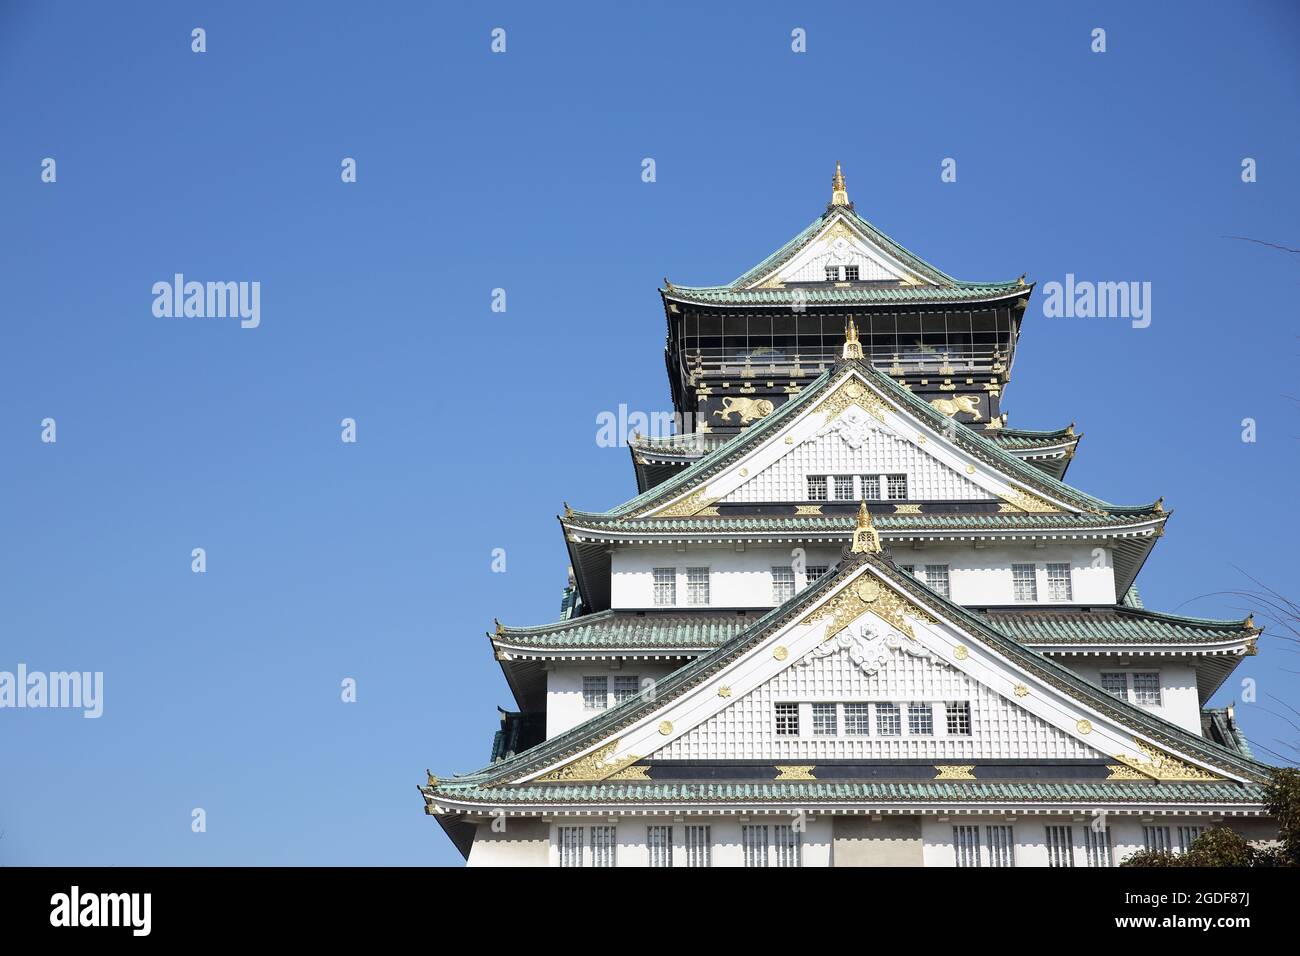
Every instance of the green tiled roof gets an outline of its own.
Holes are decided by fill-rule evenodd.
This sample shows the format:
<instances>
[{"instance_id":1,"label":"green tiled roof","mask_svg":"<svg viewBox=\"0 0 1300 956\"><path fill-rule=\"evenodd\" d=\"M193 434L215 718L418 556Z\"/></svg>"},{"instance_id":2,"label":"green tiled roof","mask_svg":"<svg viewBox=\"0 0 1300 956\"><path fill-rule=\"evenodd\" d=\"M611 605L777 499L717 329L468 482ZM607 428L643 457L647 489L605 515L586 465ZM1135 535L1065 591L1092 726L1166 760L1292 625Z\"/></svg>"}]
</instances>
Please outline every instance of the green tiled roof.
<instances>
[{"instance_id":1,"label":"green tiled roof","mask_svg":"<svg viewBox=\"0 0 1300 956\"><path fill-rule=\"evenodd\" d=\"M1261 633L1258 628L1248 627L1245 621L1200 619L1116 606L1084 610L1052 609L1029 611L994 609L978 612L1000 632L1026 645L1077 644L1179 645L1228 641ZM710 649L721 645L752 623L755 617L711 612L663 614L608 610L567 621L529 628L504 628L498 639L507 645L543 649L668 649L679 648Z\"/></svg>"},{"instance_id":2,"label":"green tiled roof","mask_svg":"<svg viewBox=\"0 0 1300 956\"><path fill-rule=\"evenodd\" d=\"M807 803L834 802L997 802L1004 801L1085 804L1100 802L1185 803L1261 803L1265 799L1263 786L1230 782L1158 782L1153 780L1079 783L1032 782L1012 783L963 782L853 783L807 782L771 783L654 783L533 784L487 787L445 781L425 790L436 799L440 794L448 799L496 804L545 802L554 803L723 802L727 803L800 801Z\"/></svg>"},{"instance_id":3,"label":"green tiled roof","mask_svg":"<svg viewBox=\"0 0 1300 956\"><path fill-rule=\"evenodd\" d=\"M1191 644L1229 641L1259 634L1261 629L1248 626L1247 622L1191 618L1117 605L1095 610L1073 612L1060 610L1026 611L993 609L983 612L993 626L1003 633L1026 644Z\"/></svg>"},{"instance_id":4,"label":"green tiled roof","mask_svg":"<svg viewBox=\"0 0 1300 956\"><path fill-rule=\"evenodd\" d=\"M734 458L758 444L811 404L821 399L831 382L837 378L846 364L853 364L862 375L901 409L939 431L947 430L951 420L865 361L841 362L823 372L799 394L747 429L738 433L711 453L701 458L672 478L604 513L611 517L622 517L666 503L701 481L725 469ZM1098 499L1055 479L1015 456L984 436L969 429L957 429L955 443L970 453L1034 490L1087 511L1115 514L1145 513L1153 510L1154 505L1122 506Z\"/></svg>"},{"instance_id":5,"label":"green tiled roof","mask_svg":"<svg viewBox=\"0 0 1300 956\"><path fill-rule=\"evenodd\" d=\"M1079 436L1071 433L1071 428L1066 428L1053 431L1035 431L1005 428L991 432L985 431L980 433L1002 448L1022 450L1058 446L1066 443L1077 442Z\"/></svg>"},{"instance_id":6,"label":"green tiled roof","mask_svg":"<svg viewBox=\"0 0 1300 956\"><path fill-rule=\"evenodd\" d=\"M832 288L798 287L798 295L803 302L812 306L887 303L921 303L982 301L1019 292L1028 294L1029 289L1019 289L1014 283L985 285L965 285L957 287L927 286ZM796 297L796 288L765 288L737 291L727 287L686 287L674 285L665 295L677 301L711 305L789 306Z\"/></svg>"},{"instance_id":7,"label":"green tiled roof","mask_svg":"<svg viewBox=\"0 0 1300 956\"><path fill-rule=\"evenodd\" d=\"M564 519L566 526L577 529L659 532L839 533L847 537L856 525L854 515L725 515L676 518L624 518L610 515L576 512ZM1025 513L891 514L873 515L873 523L881 533L919 531L1010 531L1065 529L1107 529L1149 519L1166 517L1168 513L1152 512L1129 513L1122 516L1067 513Z\"/></svg>"}]
</instances>

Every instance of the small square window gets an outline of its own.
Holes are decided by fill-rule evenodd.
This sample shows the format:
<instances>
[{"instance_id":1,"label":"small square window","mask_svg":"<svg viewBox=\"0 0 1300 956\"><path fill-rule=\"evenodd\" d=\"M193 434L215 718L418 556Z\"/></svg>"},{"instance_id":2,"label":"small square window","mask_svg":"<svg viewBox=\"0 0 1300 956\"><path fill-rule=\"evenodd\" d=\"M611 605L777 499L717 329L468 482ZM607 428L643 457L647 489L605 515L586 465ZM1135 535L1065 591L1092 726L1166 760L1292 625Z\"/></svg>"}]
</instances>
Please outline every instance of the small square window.
<instances>
[{"instance_id":1,"label":"small square window","mask_svg":"<svg viewBox=\"0 0 1300 956\"><path fill-rule=\"evenodd\" d=\"M849 501L854 500L853 476L849 475L836 475L834 478L834 484L835 500L842 501Z\"/></svg>"},{"instance_id":2,"label":"small square window","mask_svg":"<svg viewBox=\"0 0 1300 956\"><path fill-rule=\"evenodd\" d=\"M915 566L910 564L904 565L898 565L899 569L905 573L909 575L915 576Z\"/></svg>"},{"instance_id":3,"label":"small square window","mask_svg":"<svg viewBox=\"0 0 1300 956\"><path fill-rule=\"evenodd\" d=\"M897 736L901 734L901 719L899 705L892 703L882 703L876 705L876 713L877 733L881 736Z\"/></svg>"},{"instance_id":4,"label":"small square window","mask_svg":"<svg viewBox=\"0 0 1300 956\"><path fill-rule=\"evenodd\" d=\"M816 703L812 705L813 733L818 736L838 736L838 726L837 705L833 703Z\"/></svg>"},{"instance_id":5,"label":"small square window","mask_svg":"<svg viewBox=\"0 0 1300 956\"><path fill-rule=\"evenodd\" d=\"M825 280L832 282L839 281L839 266L826 266L824 269Z\"/></svg>"},{"instance_id":6,"label":"small square window","mask_svg":"<svg viewBox=\"0 0 1300 956\"><path fill-rule=\"evenodd\" d=\"M908 703L908 731L910 735L928 736L933 734L933 711L930 703Z\"/></svg>"},{"instance_id":7,"label":"small square window","mask_svg":"<svg viewBox=\"0 0 1300 956\"><path fill-rule=\"evenodd\" d=\"M878 501L883 499L880 492L881 485L879 475L861 475L860 479L862 491L862 498L866 500Z\"/></svg>"},{"instance_id":8,"label":"small square window","mask_svg":"<svg viewBox=\"0 0 1300 956\"><path fill-rule=\"evenodd\" d=\"M815 501L824 501L828 500L828 477L824 475L807 475L808 496L808 500Z\"/></svg>"},{"instance_id":9,"label":"small square window","mask_svg":"<svg viewBox=\"0 0 1300 956\"><path fill-rule=\"evenodd\" d=\"M1101 672L1101 687L1110 695L1121 700L1127 700L1127 675L1123 672Z\"/></svg>"},{"instance_id":10,"label":"small square window","mask_svg":"<svg viewBox=\"0 0 1300 956\"><path fill-rule=\"evenodd\" d=\"M582 688L584 709L589 711L606 709L608 705L608 678L603 676L583 676L583 690Z\"/></svg>"},{"instance_id":11,"label":"small square window","mask_svg":"<svg viewBox=\"0 0 1300 956\"><path fill-rule=\"evenodd\" d=\"M1014 600L1018 602L1032 602L1037 600L1035 572L1035 564L1012 564Z\"/></svg>"},{"instance_id":12,"label":"small square window","mask_svg":"<svg viewBox=\"0 0 1300 956\"><path fill-rule=\"evenodd\" d=\"M969 701L958 701L945 704L947 735L952 736L966 736L972 734L971 719L971 706Z\"/></svg>"},{"instance_id":13,"label":"small square window","mask_svg":"<svg viewBox=\"0 0 1300 956\"><path fill-rule=\"evenodd\" d=\"M1067 563L1048 563L1046 567L1049 596L1049 600L1055 602L1067 602L1072 600L1071 566Z\"/></svg>"},{"instance_id":14,"label":"small square window","mask_svg":"<svg viewBox=\"0 0 1300 956\"><path fill-rule=\"evenodd\" d=\"M812 583L830 570L828 565L808 565L806 568L806 579L808 583Z\"/></svg>"},{"instance_id":15,"label":"small square window","mask_svg":"<svg viewBox=\"0 0 1300 956\"><path fill-rule=\"evenodd\" d=\"M793 597L795 593L795 580L794 569L789 566L773 566L771 570L772 574L772 600L774 604L781 604Z\"/></svg>"},{"instance_id":16,"label":"small square window","mask_svg":"<svg viewBox=\"0 0 1300 956\"><path fill-rule=\"evenodd\" d=\"M845 281L859 281L859 266L854 265L844 266Z\"/></svg>"},{"instance_id":17,"label":"small square window","mask_svg":"<svg viewBox=\"0 0 1300 956\"><path fill-rule=\"evenodd\" d=\"M782 736L799 736L799 709L798 704L783 703L775 705L776 734Z\"/></svg>"},{"instance_id":18,"label":"small square window","mask_svg":"<svg viewBox=\"0 0 1300 956\"><path fill-rule=\"evenodd\" d=\"M857 736L869 736L869 705L865 703L848 703L844 705L845 731L846 735Z\"/></svg>"},{"instance_id":19,"label":"small square window","mask_svg":"<svg viewBox=\"0 0 1300 956\"><path fill-rule=\"evenodd\" d=\"M1134 672L1133 677L1134 700L1138 705L1147 706L1161 706L1161 688L1159 672Z\"/></svg>"},{"instance_id":20,"label":"small square window","mask_svg":"<svg viewBox=\"0 0 1300 956\"><path fill-rule=\"evenodd\" d=\"M904 500L908 498L908 487L907 476L903 474L886 475L888 498L890 500Z\"/></svg>"},{"instance_id":21,"label":"small square window","mask_svg":"<svg viewBox=\"0 0 1300 956\"><path fill-rule=\"evenodd\" d=\"M671 606L676 604L676 568L654 568L653 572L654 590L654 605L659 606Z\"/></svg>"},{"instance_id":22,"label":"small square window","mask_svg":"<svg viewBox=\"0 0 1300 956\"><path fill-rule=\"evenodd\" d=\"M637 698L641 692L640 677L632 675L615 675L614 680L614 698L616 705Z\"/></svg>"}]
</instances>

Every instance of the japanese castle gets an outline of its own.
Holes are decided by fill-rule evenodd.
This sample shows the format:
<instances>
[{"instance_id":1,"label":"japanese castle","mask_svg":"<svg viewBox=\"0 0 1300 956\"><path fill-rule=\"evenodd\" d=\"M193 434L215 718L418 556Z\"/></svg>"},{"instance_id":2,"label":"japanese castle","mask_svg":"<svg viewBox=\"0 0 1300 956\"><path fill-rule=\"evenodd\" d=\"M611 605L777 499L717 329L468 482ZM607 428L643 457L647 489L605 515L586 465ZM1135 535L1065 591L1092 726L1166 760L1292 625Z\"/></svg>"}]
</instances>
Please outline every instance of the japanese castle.
<instances>
[{"instance_id":1,"label":"japanese castle","mask_svg":"<svg viewBox=\"0 0 1300 956\"><path fill-rule=\"evenodd\" d=\"M909 252L857 214L837 163L830 202L810 226L730 285L690 287L663 282L668 379L683 433L629 442L638 495L606 512L569 509L559 517L572 566L558 621L529 626L497 624L488 641L516 701L502 716L486 767L461 776L430 775L420 789L428 812L473 866L1112 866L1143 847L1178 852L1208 826L1224 823L1257 840L1277 833L1262 804L1269 767L1253 759L1231 709L1205 706L1261 635L1252 620L1202 620L1145 609L1133 584L1171 516L1162 503L1110 504L1064 482L1081 437L1072 428L1013 429L1002 406L1033 284L958 281Z\"/></svg>"}]
</instances>

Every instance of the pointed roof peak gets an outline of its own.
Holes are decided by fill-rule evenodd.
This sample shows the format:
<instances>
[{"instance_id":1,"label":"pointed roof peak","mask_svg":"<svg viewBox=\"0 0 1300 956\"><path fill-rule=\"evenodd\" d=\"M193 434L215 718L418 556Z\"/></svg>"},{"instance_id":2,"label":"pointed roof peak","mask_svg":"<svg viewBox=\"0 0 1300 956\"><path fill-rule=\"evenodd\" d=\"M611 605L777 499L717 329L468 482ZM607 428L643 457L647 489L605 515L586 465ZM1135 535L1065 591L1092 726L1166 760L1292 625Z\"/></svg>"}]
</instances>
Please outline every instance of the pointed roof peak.
<instances>
[{"instance_id":1,"label":"pointed roof peak","mask_svg":"<svg viewBox=\"0 0 1300 956\"><path fill-rule=\"evenodd\" d=\"M879 534L875 528L864 498L857 513L856 525L850 548L850 554L879 554L882 549Z\"/></svg>"},{"instance_id":2,"label":"pointed roof peak","mask_svg":"<svg viewBox=\"0 0 1300 956\"><path fill-rule=\"evenodd\" d=\"M832 197L830 205L835 206L847 206L851 208L852 204L848 197L846 185L840 162L837 159L835 172L832 182Z\"/></svg>"}]
</instances>

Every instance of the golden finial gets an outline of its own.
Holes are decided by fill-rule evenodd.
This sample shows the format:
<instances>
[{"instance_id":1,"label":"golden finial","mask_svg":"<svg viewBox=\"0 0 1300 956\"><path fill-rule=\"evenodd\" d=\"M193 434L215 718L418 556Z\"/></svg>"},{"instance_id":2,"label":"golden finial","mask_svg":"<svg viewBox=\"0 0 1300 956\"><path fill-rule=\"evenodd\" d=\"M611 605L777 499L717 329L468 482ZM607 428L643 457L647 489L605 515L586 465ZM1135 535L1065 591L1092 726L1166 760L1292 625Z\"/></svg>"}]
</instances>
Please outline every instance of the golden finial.
<instances>
[{"instance_id":1,"label":"golden finial","mask_svg":"<svg viewBox=\"0 0 1300 956\"><path fill-rule=\"evenodd\" d=\"M1254 627L1253 616L1253 612L1251 612L1245 621L1245 626L1247 629L1251 629Z\"/></svg>"},{"instance_id":2,"label":"golden finial","mask_svg":"<svg viewBox=\"0 0 1300 956\"><path fill-rule=\"evenodd\" d=\"M439 782L438 778L434 775L426 767L427 783L428 787L437 787Z\"/></svg>"},{"instance_id":3,"label":"golden finial","mask_svg":"<svg viewBox=\"0 0 1300 956\"><path fill-rule=\"evenodd\" d=\"M1157 500L1155 507L1155 511L1158 513L1163 513L1165 510L1163 506L1164 499L1161 495Z\"/></svg>"},{"instance_id":4,"label":"golden finial","mask_svg":"<svg viewBox=\"0 0 1300 956\"><path fill-rule=\"evenodd\" d=\"M1022 273L1022 275L1018 278L1017 283L1017 287L1025 287L1026 285L1025 278L1026 280L1027 273Z\"/></svg>"},{"instance_id":5,"label":"golden finial","mask_svg":"<svg viewBox=\"0 0 1300 956\"><path fill-rule=\"evenodd\" d=\"M564 518L572 518L574 513L574 512L570 505L566 502L563 502L564 508Z\"/></svg>"},{"instance_id":6,"label":"golden finial","mask_svg":"<svg viewBox=\"0 0 1300 956\"><path fill-rule=\"evenodd\" d=\"M845 328L845 343L842 350L842 359L863 359L864 355L853 316L847 316Z\"/></svg>"},{"instance_id":7,"label":"golden finial","mask_svg":"<svg viewBox=\"0 0 1300 956\"><path fill-rule=\"evenodd\" d=\"M874 526L864 499L860 504L850 552L855 554L866 553L878 553L882 550L879 535Z\"/></svg>"},{"instance_id":8,"label":"golden finial","mask_svg":"<svg viewBox=\"0 0 1300 956\"><path fill-rule=\"evenodd\" d=\"M843 176L841 166L838 160L836 164L836 170L832 182L833 189L831 205L836 206L847 206L851 205L848 197L845 180Z\"/></svg>"},{"instance_id":9,"label":"golden finial","mask_svg":"<svg viewBox=\"0 0 1300 956\"><path fill-rule=\"evenodd\" d=\"M504 627L498 619L494 618L495 630L495 635L499 637L504 635Z\"/></svg>"},{"instance_id":10,"label":"golden finial","mask_svg":"<svg viewBox=\"0 0 1300 956\"><path fill-rule=\"evenodd\" d=\"M674 286L665 275L664 280L666 290L670 292L674 291Z\"/></svg>"}]
</instances>

